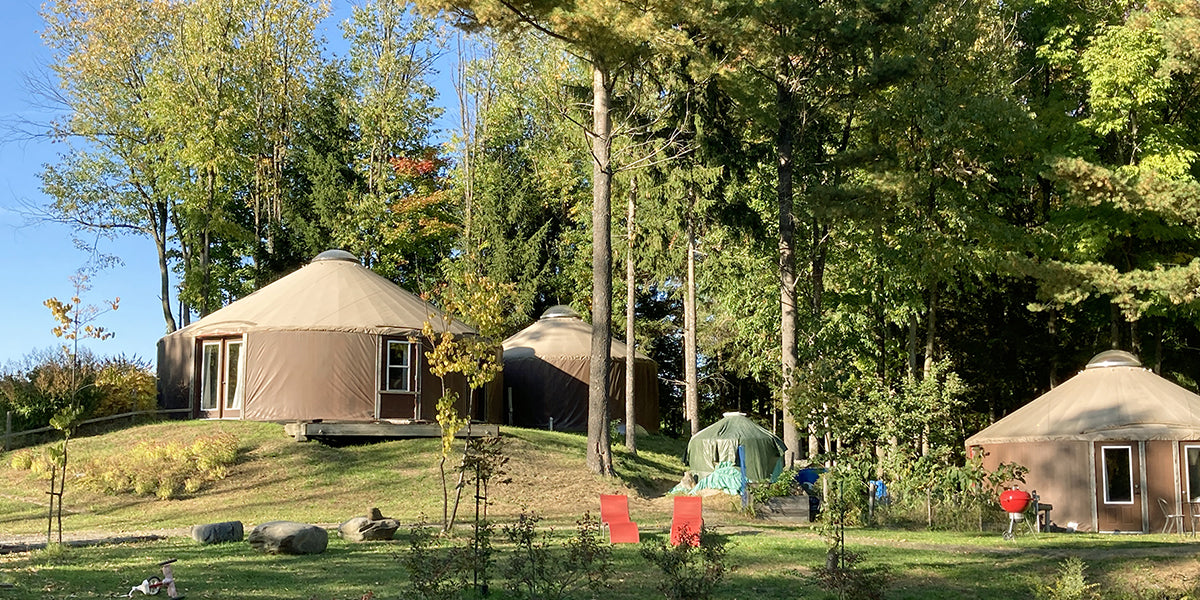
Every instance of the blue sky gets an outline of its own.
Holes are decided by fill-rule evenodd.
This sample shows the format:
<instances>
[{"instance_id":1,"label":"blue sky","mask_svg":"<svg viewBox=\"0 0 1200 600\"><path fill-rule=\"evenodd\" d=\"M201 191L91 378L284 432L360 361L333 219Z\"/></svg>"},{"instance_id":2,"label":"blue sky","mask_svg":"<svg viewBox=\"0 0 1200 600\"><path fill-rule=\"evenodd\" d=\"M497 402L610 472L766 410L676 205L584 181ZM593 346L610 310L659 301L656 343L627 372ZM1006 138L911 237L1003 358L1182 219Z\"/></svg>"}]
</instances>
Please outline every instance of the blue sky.
<instances>
[{"instance_id":1,"label":"blue sky","mask_svg":"<svg viewBox=\"0 0 1200 600\"><path fill-rule=\"evenodd\" d=\"M64 146L41 139L27 141L6 141L0 145L0 280L6 287L0 294L0 366L19 359L36 349L55 348L61 343L50 331L56 324L42 302L51 296L67 300L73 293L70 277L89 262L89 255L77 249L69 227L28 219L29 209L46 204L39 177L43 163L52 162ZM165 333L158 291L159 282L153 244L147 239L128 237L101 243L102 251L121 257L124 263L91 275L91 288L83 298L84 304L103 305L105 301L120 297L119 310L99 316L96 323L116 333L112 339L89 342L88 347L101 356L121 354L154 362L156 342ZM0 119L45 122L52 115L37 107L24 84L25 77L43 71L49 56L38 34L44 25L38 13L42 0L6 0L4 18L0 20L0 35L6 52L0 62ZM338 23L349 15L350 0L335 0L325 34L332 49L341 44Z\"/></svg>"},{"instance_id":2,"label":"blue sky","mask_svg":"<svg viewBox=\"0 0 1200 600\"><path fill-rule=\"evenodd\" d=\"M0 364L17 359L35 349L56 347L60 342L50 332L55 323L42 301L50 297L69 299L73 291L69 278L88 261L87 255L76 249L69 227L29 220L29 208L44 204L39 175L42 165L53 160L61 145L42 139L24 141L7 141L0 145L0 279L7 287L0 295ZM120 296L120 310L101 317L97 323L117 332L112 340L94 344L94 350L106 354L123 353L153 360L156 340L163 332L162 317L155 313L153 246L149 241L129 238L105 246L106 251L125 257L125 264L94 276L93 288L83 300L91 305ZM0 39L4 39L5 57L0 63L0 118L43 122L51 115L37 106L26 90L25 78L42 70L50 55L42 45L39 34L42 24L38 11L41 0L10 0L0 25Z\"/></svg>"}]
</instances>

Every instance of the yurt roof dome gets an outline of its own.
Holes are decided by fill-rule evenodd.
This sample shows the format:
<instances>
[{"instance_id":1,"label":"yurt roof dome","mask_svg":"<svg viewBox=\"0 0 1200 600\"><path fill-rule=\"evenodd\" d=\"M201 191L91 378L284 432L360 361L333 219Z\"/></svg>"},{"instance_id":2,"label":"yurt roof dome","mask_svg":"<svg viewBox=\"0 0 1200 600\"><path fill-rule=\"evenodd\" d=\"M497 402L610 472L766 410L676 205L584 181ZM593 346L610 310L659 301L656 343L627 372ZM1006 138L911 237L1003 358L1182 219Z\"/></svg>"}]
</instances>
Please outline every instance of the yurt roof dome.
<instances>
[{"instance_id":1,"label":"yurt roof dome","mask_svg":"<svg viewBox=\"0 0 1200 600\"><path fill-rule=\"evenodd\" d=\"M579 312L578 312L568 305L556 305L549 308L541 315L540 319L571 318L581 319L582 317Z\"/></svg>"},{"instance_id":2,"label":"yurt roof dome","mask_svg":"<svg viewBox=\"0 0 1200 600\"><path fill-rule=\"evenodd\" d=\"M546 310L540 318L529 326L503 341L503 356L505 361L553 357L558 359L575 358L582 360L590 360L591 348L592 325L583 320L579 314L568 306L558 305ZM613 338L610 345L611 358L623 360L628 353L628 347L623 341ZM635 361L653 361L649 357L640 352L634 352Z\"/></svg>"},{"instance_id":3,"label":"yurt roof dome","mask_svg":"<svg viewBox=\"0 0 1200 600\"><path fill-rule=\"evenodd\" d=\"M1048 441L1191 440L1200 439L1200 396L1144 368L1135 356L1127 352L1111 350L1096 355L1081 372L968 439L967 445Z\"/></svg>"},{"instance_id":4,"label":"yurt roof dome","mask_svg":"<svg viewBox=\"0 0 1200 600\"><path fill-rule=\"evenodd\" d=\"M331 249L323 252L314 257L311 262L326 261L349 261L357 264L361 264L361 261L354 255L346 251L338 249Z\"/></svg>"},{"instance_id":5,"label":"yurt roof dome","mask_svg":"<svg viewBox=\"0 0 1200 600\"><path fill-rule=\"evenodd\" d=\"M1108 350L1098 354L1091 359L1086 366L1087 369L1114 367L1141 367L1142 364L1138 358L1129 352L1118 350Z\"/></svg>"},{"instance_id":6,"label":"yurt roof dome","mask_svg":"<svg viewBox=\"0 0 1200 600\"><path fill-rule=\"evenodd\" d=\"M475 334L474 330L461 322L449 320L434 306L360 264L356 256L341 250L329 250L320 254L307 265L171 334L198 336L232 335L255 330L337 331L395 335L405 335L420 331L428 320L438 331L447 330L455 334Z\"/></svg>"}]
</instances>

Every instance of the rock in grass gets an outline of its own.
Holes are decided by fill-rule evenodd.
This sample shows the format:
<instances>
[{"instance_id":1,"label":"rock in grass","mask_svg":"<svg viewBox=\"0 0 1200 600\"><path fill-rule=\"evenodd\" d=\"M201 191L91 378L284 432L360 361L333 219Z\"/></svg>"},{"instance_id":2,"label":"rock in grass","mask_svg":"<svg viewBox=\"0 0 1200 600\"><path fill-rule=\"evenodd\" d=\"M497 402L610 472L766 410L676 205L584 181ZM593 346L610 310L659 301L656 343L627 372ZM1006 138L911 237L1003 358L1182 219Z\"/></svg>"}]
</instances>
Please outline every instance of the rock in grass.
<instances>
[{"instance_id":1,"label":"rock in grass","mask_svg":"<svg viewBox=\"0 0 1200 600\"><path fill-rule=\"evenodd\" d=\"M313 525L288 521L273 521L258 525L247 535L247 542L258 551L274 554L319 554L326 550L328 543L328 534L323 528Z\"/></svg>"},{"instance_id":2,"label":"rock in grass","mask_svg":"<svg viewBox=\"0 0 1200 600\"><path fill-rule=\"evenodd\" d=\"M399 527L398 520L387 518L380 518L376 519L359 516L350 519L340 525L338 529L338 535L342 538L353 542L384 540L391 540Z\"/></svg>"},{"instance_id":3,"label":"rock in grass","mask_svg":"<svg viewBox=\"0 0 1200 600\"><path fill-rule=\"evenodd\" d=\"M212 544L241 541L244 536L243 524L239 521L224 522L196 525L191 528L191 538L202 544Z\"/></svg>"}]
</instances>

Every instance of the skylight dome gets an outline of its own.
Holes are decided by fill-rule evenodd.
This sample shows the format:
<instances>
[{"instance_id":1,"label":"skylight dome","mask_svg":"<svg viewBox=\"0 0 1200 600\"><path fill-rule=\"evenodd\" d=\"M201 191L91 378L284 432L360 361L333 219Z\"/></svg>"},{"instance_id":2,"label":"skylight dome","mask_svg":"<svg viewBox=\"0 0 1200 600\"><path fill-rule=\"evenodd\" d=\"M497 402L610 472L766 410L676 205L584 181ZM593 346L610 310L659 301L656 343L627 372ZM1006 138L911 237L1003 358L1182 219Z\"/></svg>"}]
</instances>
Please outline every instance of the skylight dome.
<instances>
[{"instance_id":1,"label":"skylight dome","mask_svg":"<svg viewBox=\"0 0 1200 600\"><path fill-rule=\"evenodd\" d=\"M540 318L543 319L566 318L581 318L580 314L569 306L565 305L555 305L546 310Z\"/></svg>"},{"instance_id":2,"label":"skylight dome","mask_svg":"<svg viewBox=\"0 0 1200 600\"><path fill-rule=\"evenodd\" d=\"M1086 369L1090 369L1112 367L1141 367L1142 363L1132 354L1128 352L1119 350L1109 350L1100 353L1093 357L1086 366Z\"/></svg>"},{"instance_id":3,"label":"skylight dome","mask_svg":"<svg viewBox=\"0 0 1200 600\"><path fill-rule=\"evenodd\" d=\"M327 261L346 261L360 263L359 259L354 255L346 251L338 249L331 249L321 253L311 260L312 262Z\"/></svg>"}]
</instances>

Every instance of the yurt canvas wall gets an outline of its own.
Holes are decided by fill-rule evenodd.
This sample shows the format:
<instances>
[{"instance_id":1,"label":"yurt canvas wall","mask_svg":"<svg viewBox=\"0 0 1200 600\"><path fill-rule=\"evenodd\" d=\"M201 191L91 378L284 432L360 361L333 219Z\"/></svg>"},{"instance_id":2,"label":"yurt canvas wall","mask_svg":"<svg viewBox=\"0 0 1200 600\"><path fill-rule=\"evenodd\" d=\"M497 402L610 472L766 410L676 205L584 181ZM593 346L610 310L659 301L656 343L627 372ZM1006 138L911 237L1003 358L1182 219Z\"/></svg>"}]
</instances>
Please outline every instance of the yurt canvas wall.
<instances>
[{"instance_id":1,"label":"yurt canvas wall","mask_svg":"<svg viewBox=\"0 0 1200 600\"><path fill-rule=\"evenodd\" d=\"M161 339L158 351L159 392L166 408L192 407L196 417L277 421L320 420L339 421L370 421L378 419L435 420L437 399L442 395L441 381L430 373L423 353L431 346L419 333L426 319L459 335L474 335L470 328L458 322L447 322L432 306L362 266L348 253L330 250L305 267ZM498 387L485 402L477 391L475 418L494 421L500 417ZM448 385L464 399L467 392L462 379L450 377Z\"/></svg>"},{"instance_id":2,"label":"yurt canvas wall","mask_svg":"<svg viewBox=\"0 0 1200 600\"><path fill-rule=\"evenodd\" d=\"M1165 522L1159 499L1174 513L1189 511L1191 501L1200 502L1200 397L1146 369L1128 352L1108 351L1095 356L1081 373L968 439L968 451L984 454L984 466L993 470L1001 463L1017 463L1030 469L1022 489L1037 492L1043 502L1053 504L1052 521L1061 528L1073 523L1078 530L1134 532L1160 530Z\"/></svg>"},{"instance_id":3,"label":"yurt canvas wall","mask_svg":"<svg viewBox=\"0 0 1200 600\"><path fill-rule=\"evenodd\" d=\"M590 363L591 326L569 307L558 306L547 310L538 321L504 341L505 421L520 426L584 432L587 428ZM652 433L659 430L657 364L641 353L635 353L634 366L636 423ZM611 345L612 361L608 382L610 397L609 413L612 419L625 420L625 362L628 352L627 345L614 339Z\"/></svg>"}]
</instances>

